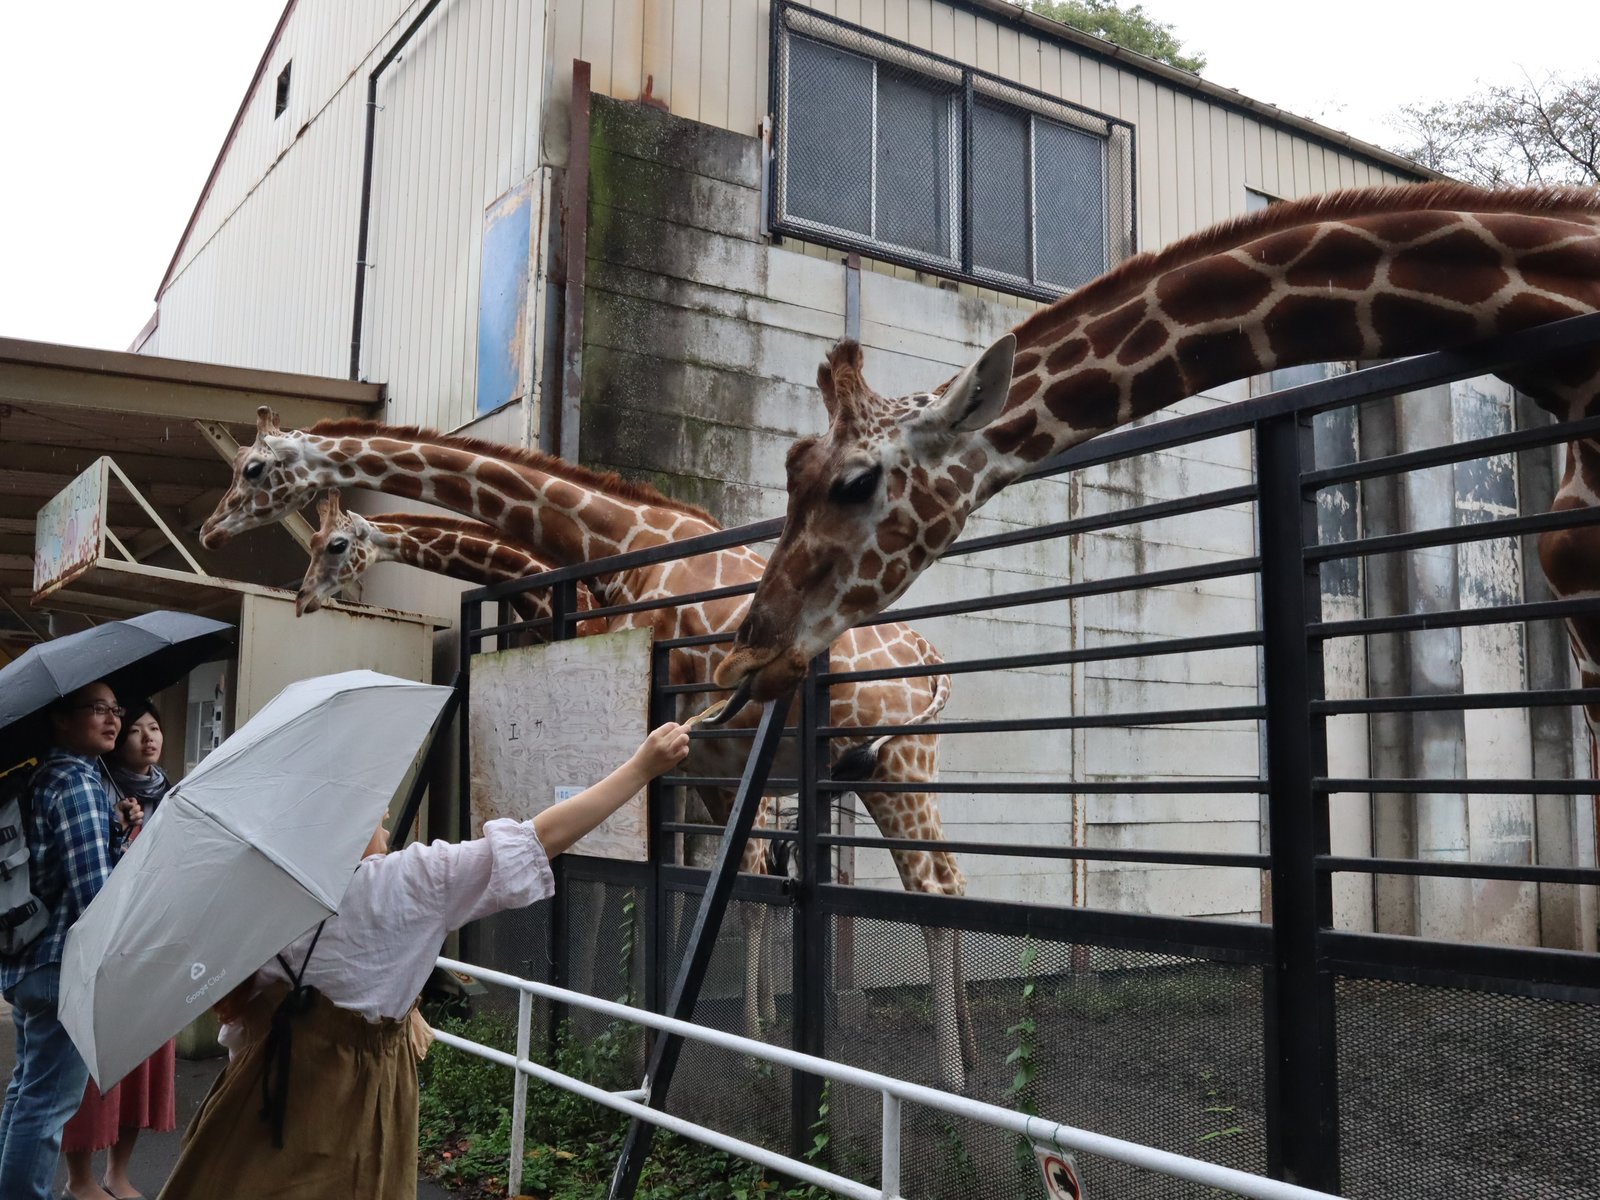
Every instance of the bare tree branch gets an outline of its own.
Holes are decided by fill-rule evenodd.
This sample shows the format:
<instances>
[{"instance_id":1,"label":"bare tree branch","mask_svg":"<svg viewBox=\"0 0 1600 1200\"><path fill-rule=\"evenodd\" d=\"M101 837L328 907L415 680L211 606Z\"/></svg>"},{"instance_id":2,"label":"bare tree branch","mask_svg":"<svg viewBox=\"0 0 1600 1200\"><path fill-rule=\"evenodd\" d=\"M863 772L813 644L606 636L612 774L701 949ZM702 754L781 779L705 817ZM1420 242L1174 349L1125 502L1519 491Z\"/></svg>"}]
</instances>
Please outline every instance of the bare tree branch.
<instances>
[{"instance_id":1,"label":"bare tree branch","mask_svg":"<svg viewBox=\"0 0 1600 1200\"><path fill-rule=\"evenodd\" d=\"M1456 101L1405 106L1390 120L1405 140L1394 149L1425 166L1454 177L1491 187L1521 184L1600 184L1600 74L1572 79L1550 76L1540 83L1526 77L1522 85L1490 87Z\"/></svg>"}]
</instances>

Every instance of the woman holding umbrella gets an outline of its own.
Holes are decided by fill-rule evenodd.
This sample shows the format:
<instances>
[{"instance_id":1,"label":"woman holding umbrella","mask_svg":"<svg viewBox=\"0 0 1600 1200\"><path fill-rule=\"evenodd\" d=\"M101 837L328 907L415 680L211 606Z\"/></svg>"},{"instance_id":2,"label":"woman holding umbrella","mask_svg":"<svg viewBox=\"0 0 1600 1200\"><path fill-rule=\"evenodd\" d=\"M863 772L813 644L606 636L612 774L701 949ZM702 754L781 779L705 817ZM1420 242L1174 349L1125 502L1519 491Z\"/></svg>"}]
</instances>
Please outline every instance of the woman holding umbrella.
<instances>
[{"instance_id":1,"label":"woman holding umbrella","mask_svg":"<svg viewBox=\"0 0 1600 1200\"><path fill-rule=\"evenodd\" d=\"M128 1200L139 1195L127 1173L140 1129L164 1132L176 1129L175 1092L175 1040L169 1040L139 1067L103 1094L91 1078L77 1114L67 1123L62 1143L68 1169L67 1193L76 1200ZM106 764L119 794L138 801L147 821L172 785L158 764L164 743L159 712L148 699L129 705L113 750ZM93 1171L94 1153L109 1148L106 1173L97 1184Z\"/></svg>"},{"instance_id":2,"label":"woman holding umbrella","mask_svg":"<svg viewBox=\"0 0 1600 1200\"><path fill-rule=\"evenodd\" d=\"M183 1150L159 1200L244 1199L293 1196L300 1200L389 1200L416 1195L418 1083L409 1016L448 931L480 917L547 898L555 887L548 859L566 850L689 752L688 728L670 723L657 728L622 766L590 788L522 822L506 819L487 821L481 837L462 843L413 844L390 856L384 828L376 830L336 913L290 946L218 1007L235 1029L236 1052L185 1132Z\"/></svg>"}]
</instances>

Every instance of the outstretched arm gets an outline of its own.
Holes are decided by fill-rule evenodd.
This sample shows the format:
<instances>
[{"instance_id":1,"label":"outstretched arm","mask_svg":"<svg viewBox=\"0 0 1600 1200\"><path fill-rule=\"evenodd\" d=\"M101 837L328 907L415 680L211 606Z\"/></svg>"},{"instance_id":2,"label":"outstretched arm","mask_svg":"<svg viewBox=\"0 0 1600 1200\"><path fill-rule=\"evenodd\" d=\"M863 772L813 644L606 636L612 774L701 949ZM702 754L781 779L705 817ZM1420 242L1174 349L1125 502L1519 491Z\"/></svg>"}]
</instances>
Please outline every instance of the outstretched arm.
<instances>
[{"instance_id":1,"label":"outstretched arm","mask_svg":"<svg viewBox=\"0 0 1600 1200\"><path fill-rule=\"evenodd\" d=\"M547 855L552 858L564 852L616 811L651 780L682 761L688 755L689 733L685 726L669 722L653 730L628 761L601 781L573 797L555 804L539 813L534 819L535 832Z\"/></svg>"}]
</instances>

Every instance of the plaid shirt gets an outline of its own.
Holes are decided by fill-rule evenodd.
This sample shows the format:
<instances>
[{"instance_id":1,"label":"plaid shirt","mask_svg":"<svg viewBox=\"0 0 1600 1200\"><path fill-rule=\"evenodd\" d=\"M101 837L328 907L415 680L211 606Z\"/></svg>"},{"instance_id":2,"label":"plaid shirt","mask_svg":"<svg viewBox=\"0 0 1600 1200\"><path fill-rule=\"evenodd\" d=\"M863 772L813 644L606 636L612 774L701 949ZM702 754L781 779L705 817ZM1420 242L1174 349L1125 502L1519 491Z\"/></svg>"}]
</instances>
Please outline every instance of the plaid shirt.
<instances>
[{"instance_id":1,"label":"plaid shirt","mask_svg":"<svg viewBox=\"0 0 1600 1200\"><path fill-rule=\"evenodd\" d=\"M101 889L124 848L115 813L118 794L99 759L76 756L58 748L50 751L40 763L30 784L32 812L27 834L30 848L30 877L33 894L49 908L50 918L43 935L19 957L0 959L0 988L9 991L24 975L41 966L61 962L67 931Z\"/></svg>"}]
</instances>

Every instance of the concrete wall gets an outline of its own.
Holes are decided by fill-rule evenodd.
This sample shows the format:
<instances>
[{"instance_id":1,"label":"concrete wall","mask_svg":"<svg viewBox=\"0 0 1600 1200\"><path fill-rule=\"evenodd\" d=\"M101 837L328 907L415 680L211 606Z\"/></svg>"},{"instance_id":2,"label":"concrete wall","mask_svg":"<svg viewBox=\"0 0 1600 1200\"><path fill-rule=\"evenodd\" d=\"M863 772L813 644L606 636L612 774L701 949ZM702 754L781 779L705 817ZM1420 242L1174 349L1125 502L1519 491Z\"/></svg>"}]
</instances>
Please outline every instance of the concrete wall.
<instances>
[{"instance_id":1,"label":"concrete wall","mask_svg":"<svg viewBox=\"0 0 1600 1200\"><path fill-rule=\"evenodd\" d=\"M845 266L761 241L755 219L760 184L758 142L641 106L597 100L593 115L581 445L585 462L623 471L702 504L732 525L782 513L782 456L792 438L824 427L814 373L829 345L845 334ZM948 834L956 839L1048 844L1252 851L1259 839L1255 796L1083 797L951 794L941 798ZM945 737L940 751L943 778L1011 781L1255 775L1254 725ZM1254 586L1244 577L1183 588L929 620L918 626L951 659L1107 644L1254 623ZM1255 655L1214 654L958 677L947 717L992 718L1253 703ZM916 584L905 603L1001 593L1251 554L1254 546L1253 516L1244 508L1094 536L994 552L942 564ZM873 385L890 395L929 387L947 378L1020 317L1024 311L887 275L861 274L861 334ZM1261 908L1254 872L1096 864L1076 874L1067 863L1021 857L966 861L973 895L1194 915L1254 917ZM1231 437L1167 454L1007 489L972 519L967 532L976 536L1249 481L1250 440ZM866 853L855 864L860 882L895 886L887 855ZM1243 393L1241 384L1220 395L1187 399L1176 411L1200 411Z\"/></svg>"}]
</instances>

